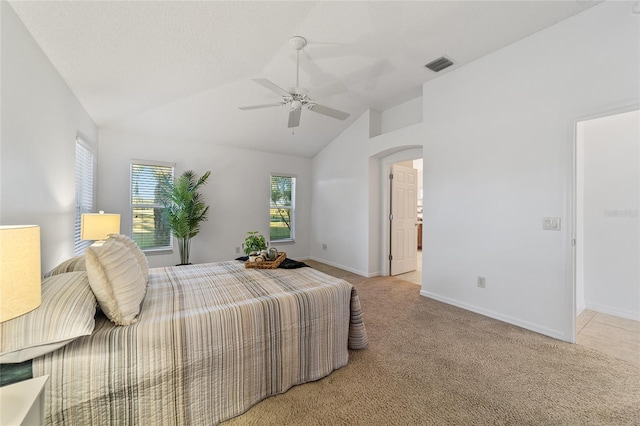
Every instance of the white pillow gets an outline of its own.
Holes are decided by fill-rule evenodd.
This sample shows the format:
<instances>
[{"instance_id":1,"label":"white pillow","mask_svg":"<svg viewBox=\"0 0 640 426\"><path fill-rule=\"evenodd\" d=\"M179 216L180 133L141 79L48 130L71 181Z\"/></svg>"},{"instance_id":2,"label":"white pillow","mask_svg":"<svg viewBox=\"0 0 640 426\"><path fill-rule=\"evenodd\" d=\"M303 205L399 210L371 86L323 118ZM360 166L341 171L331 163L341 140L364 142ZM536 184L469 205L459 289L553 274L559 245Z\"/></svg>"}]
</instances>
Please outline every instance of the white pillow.
<instances>
[{"instance_id":1,"label":"white pillow","mask_svg":"<svg viewBox=\"0 0 640 426\"><path fill-rule=\"evenodd\" d=\"M139 265L145 281L145 283L148 283L149 271L149 266L148 261L145 254L139 247L136 242L126 235L120 234L110 234L109 238L117 241L125 245L127 248L134 256Z\"/></svg>"},{"instance_id":2,"label":"white pillow","mask_svg":"<svg viewBox=\"0 0 640 426\"><path fill-rule=\"evenodd\" d=\"M69 343L80 336L91 335L95 326L96 299L89 285L89 281L86 272L70 272L46 278L42 281L42 288L41 305L31 312L0 324L0 363L17 363L34 358L53 351Z\"/></svg>"},{"instance_id":3,"label":"white pillow","mask_svg":"<svg viewBox=\"0 0 640 426\"><path fill-rule=\"evenodd\" d=\"M85 252L87 273L90 285L102 310L109 319L119 325L129 325L135 323L146 289L146 284L138 263L129 250L121 243L113 239L107 239L102 246L91 245Z\"/></svg>"}]
</instances>

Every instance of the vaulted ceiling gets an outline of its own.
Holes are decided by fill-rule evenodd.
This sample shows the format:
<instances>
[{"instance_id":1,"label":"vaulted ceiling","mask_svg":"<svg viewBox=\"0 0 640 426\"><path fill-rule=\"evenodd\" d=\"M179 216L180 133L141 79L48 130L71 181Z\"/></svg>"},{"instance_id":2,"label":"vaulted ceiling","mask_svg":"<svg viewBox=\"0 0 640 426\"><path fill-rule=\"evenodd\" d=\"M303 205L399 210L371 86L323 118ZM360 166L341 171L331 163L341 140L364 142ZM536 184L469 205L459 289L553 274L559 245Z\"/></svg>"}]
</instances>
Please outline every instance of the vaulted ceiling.
<instances>
[{"instance_id":1,"label":"vaulted ceiling","mask_svg":"<svg viewBox=\"0 0 640 426\"><path fill-rule=\"evenodd\" d=\"M184 143L194 141L312 157L368 109L384 110L421 95L422 84L597 4L590 1L557 1L353 1L320 2L216 1L10 1L14 10L99 127L118 126L151 137L160 136ZM286 89L295 85L296 73L295 51L287 41L297 34L309 41L300 56L300 86L313 90L335 82L343 83L348 91L318 99L319 103L350 113L345 122L306 110L294 135L287 127L288 107L240 111L241 106L278 102L279 96L250 80L263 77ZM423 65L445 54L455 65L437 74Z\"/></svg>"}]
</instances>

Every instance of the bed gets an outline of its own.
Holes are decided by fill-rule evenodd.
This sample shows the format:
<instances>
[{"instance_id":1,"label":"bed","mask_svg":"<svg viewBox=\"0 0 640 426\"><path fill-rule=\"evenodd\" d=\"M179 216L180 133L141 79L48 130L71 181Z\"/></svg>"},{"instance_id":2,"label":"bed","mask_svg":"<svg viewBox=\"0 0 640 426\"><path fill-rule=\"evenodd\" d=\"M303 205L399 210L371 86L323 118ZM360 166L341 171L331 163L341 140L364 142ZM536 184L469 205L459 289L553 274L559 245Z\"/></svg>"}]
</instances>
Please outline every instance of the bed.
<instances>
[{"instance_id":1,"label":"bed","mask_svg":"<svg viewBox=\"0 0 640 426\"><path fill-rule=\"evenodd\" d=\"M138 313L129 325L117 325L98 308L91 333L73 339L59 348L33 359L32 366L33 376L50 375L45 394L45 423L76 425L99 424L183 424L187 425L214 424L241 414L266 397L284 392L293 386L318 379L347 364L350 349L362 349L368 344L356 290L351 284L308 267L291 270L246 269L241 261L228 261L212 263L150 269L143 298ZM89 278L87 272L68 272L77 283Z\"/></svg>"}]
</instances>

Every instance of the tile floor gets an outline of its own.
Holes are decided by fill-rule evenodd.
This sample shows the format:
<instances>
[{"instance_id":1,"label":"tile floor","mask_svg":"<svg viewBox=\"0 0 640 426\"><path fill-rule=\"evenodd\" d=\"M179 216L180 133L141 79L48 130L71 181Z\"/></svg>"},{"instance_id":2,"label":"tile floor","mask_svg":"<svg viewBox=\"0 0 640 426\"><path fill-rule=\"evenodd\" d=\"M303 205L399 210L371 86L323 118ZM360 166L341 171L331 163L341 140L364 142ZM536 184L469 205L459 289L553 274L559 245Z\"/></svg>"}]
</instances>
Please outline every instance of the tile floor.
<instances>
[{"instance_id":1,"label":"tile floor","mask_svg":"<svg viewBox=\"0 0 640 426\"><path fill-rule=\"evenodd\" d=\"M421 285L422 281L422 274L421 270L422 264L422 251L418 249L417 256L417 270L413 271L403 274L398 275L395 277L418 285Z\"/></svg>"},{"instance_id":2,"label":"tile floor","mask_svg":"<svg viewBox=\"0 0 640 426\"><path fill-rule=\"evenodd\" d=\"M577 318L576 330L577 332L577 344L591 348L614 357L634 363L640 367L640 321L636 321L589 310L584 310Z\"/></svg>"}]
</instances>

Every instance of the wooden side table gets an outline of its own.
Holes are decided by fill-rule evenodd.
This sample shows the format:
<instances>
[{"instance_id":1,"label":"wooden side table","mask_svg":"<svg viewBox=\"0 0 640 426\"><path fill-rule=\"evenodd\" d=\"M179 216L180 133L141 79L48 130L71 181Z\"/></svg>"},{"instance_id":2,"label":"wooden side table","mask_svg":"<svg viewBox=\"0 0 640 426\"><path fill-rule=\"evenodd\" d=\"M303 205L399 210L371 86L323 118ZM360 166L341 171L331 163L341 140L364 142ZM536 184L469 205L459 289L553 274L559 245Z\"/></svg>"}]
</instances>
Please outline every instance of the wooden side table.
<instances>
[{"instance_id":1,"label":"wooden side table","mask_svg":"<svg viewBox=\"0 0 640 426\"><path fill-rule=\"evenodd\" d=\"M44 397L43 393L45 384L50 376L46 375L8 385L0 388L0 425L5 426L23 425L28 426L43 425L44 417Z\"/></svg>"}]
</instances>

